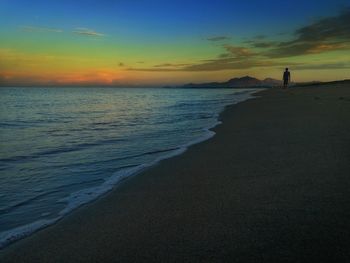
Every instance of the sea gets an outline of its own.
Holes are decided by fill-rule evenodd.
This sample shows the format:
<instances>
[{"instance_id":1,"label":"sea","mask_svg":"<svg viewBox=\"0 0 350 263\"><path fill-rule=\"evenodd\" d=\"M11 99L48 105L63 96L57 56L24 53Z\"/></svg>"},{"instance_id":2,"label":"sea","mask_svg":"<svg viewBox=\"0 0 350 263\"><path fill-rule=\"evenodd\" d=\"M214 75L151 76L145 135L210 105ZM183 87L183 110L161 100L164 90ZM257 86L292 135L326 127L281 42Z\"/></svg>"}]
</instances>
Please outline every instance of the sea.
<instances>
[{"instance_id":1,"label":"sea","mask_svg":"<svg viewBox=\"0 0 350 263\"><path fill-rule=\"evenodd\" d=\"M160 161L185 152L189 146L211 138L215 134L211 129L220 123L218 119L220 112L228 105L237 103L253 97L254 89L201 89L78 87L0 87L0 248L56 222L80 206L94 200L114 188L123 180L159 163Z\"/></svg>"}]
</instances>

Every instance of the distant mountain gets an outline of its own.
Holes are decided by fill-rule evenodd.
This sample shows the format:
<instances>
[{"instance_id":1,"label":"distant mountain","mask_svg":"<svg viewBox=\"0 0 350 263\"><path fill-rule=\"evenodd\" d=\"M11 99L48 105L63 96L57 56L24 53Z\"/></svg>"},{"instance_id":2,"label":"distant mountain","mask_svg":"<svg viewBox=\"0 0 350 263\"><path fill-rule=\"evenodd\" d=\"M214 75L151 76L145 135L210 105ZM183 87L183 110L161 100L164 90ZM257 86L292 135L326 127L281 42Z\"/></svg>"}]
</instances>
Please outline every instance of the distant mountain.
<instances>
[{"instance_id":1,"label":"distant mountain","mask_svg":"<svg viewBox=\"0 0 350 263\"><path fill-rule=\"evenodd\" d=\"M240 88L259 87L267 87L280 86L282 85L282 81L270 78L267 78L263 80L259 80L259 79L248 76L244 76L246 77L237 78L233 78L225 82L216 82L204 83L196 84L192 83L181 86L184 88Z\"/></svg>"},{"instance_id":2,"label":"distant mountain","mask_svg":"<svg viewBox=\"0 0 350 263\"><path fill-rule=\"evenodd\" d=\"M269 86L281 86L283 84L282 80L279 80L271 78L266 78L262 81L264 85Z\"/></svg>"},{"instance_id":3,"label":"distant mountain","mask_svg":"<svg viewBox=\"0 0 350 263\"><path fill-rule=\"evenodd\" d=\"M262 84L260 80L252 77L246 76L245 77L239 78L235 78L231 79L227 82L226 82L229 87L250 87L261 86L261 84Z\"/></svg>"}]
</instances>

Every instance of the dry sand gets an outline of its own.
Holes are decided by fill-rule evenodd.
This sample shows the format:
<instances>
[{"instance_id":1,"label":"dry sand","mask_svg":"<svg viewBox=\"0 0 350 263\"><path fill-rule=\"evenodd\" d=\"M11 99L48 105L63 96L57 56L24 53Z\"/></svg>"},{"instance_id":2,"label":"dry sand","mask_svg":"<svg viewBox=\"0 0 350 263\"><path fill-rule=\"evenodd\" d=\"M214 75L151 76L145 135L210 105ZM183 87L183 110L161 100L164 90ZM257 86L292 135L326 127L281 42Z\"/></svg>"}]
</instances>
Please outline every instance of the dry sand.
<instances>
[{"instance_id":1,"label":"dry sand","mask_svg":"<svg viewBox=\"0 0 350 263\"><path fill-rule=\"evenodd\" d=\"M185 154L162 162L157 166L126 181L106 196L78 210L58 223L10 246L1 252L0 262L207 262L350 262L350 82L336 84L295 88L287 90L274 89L258 93L260 98L231 106L222 114L223 124L216 128L217 135L213 139L191 147Z\"/></svg>"}]
</instances>

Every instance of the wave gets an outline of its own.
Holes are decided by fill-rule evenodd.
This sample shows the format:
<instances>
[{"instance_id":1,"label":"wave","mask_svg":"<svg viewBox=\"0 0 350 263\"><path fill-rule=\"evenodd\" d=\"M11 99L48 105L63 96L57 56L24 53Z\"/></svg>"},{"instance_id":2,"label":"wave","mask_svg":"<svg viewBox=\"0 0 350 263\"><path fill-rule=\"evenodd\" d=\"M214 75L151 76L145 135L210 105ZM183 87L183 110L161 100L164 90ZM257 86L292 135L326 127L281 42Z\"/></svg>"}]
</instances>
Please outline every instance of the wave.
<instances>
[{"instance_id":1,"label":"wave","mask_svg":"<svg viewBox=\"0 0 350 263\"><path fill-rule=\"evenodd\" d=\"M100 185L83 189L73 193L68 196L57 201L60 203L66 203L65 208L60 211L57 217L46 219L42 219L29 224L5 231L0 234L0 249L17 240L25 237L39 230L55 223L68 214L77 208L96 199L110 191L122 181L138 174L146 169L156 165L163 160L182 154L191 146L207 140L213 137L216 134L211 129L222 123L221 121L217 121L212 125L203 129L203 135L190 142L171 149L168 149L152 151L138 155L134 155L134 157L141 156L145 154L150 154L165 153L150 162L134 166L128 166L115 172ZM251 98L251 92L246 92L238 97L231 105ZM116 160L120 160L124 158L117 158ZM131 158L130 157L123 157L125 158Z\"/></svg>"},{"instance_id":2,"label":"wave","mask_svg":"<svg viewBox=\"0 0 350 263\"><path fill-rule=\"evenodd\" d=\"M8 213L18 208L26 205L32 202L33 201L37 200L48 195L59 192L59 190L54 190L52 191L46 192L32 197L17 203L10 206L6 207L2 209L0 209L0 214L7 213Z\"/></svg>"},{"instance_id":3,"label":"wave","mask_svg":"<svg viewBox=\"0 0 350 263\"><path fill-rule=\"evenodd\" d=\"M135 175L141 172L150 167L154 166L163 160L179 155L183 153L191 146L207 140L211 138L215 135L215 131L209 130L222 123L218 121L213 125L203 129L204 133L202 136L188 143L176 148L171 149L154 151L145 154L151 154L168 152L150 162L141 164L133 167L129 168L122 169L116 172L110 177L106 179L104 183L98 186L80 190L69 195L69 196L59 200L58 202L66 202L67 206L62 210L58 213L61 217L69 213L73 210L82 205L87 203L108 192L116 185L125 179Z\"/></svg>"},{"instance_id":4,"label":"wave","mask_svg":"<svg viewBox=\"0 0 350 263\"><path fill-rule=\"evenodd\" d=\"M21 201L14 204L1 209L0 210L0 214L7 213L11 212L16 209L24 206L31 203L33 201L35 201L47 196L60 192L68 187L70 187L78 185L84 185L92 183L97 183L103 180L99 179L94 179L96 180L85 181L61 185L57 187L53 190L38 194L34 196ZM39 191L37 190L36 192L43 191L40 189Z\"/></svg>"},{"instance_id":5,"label":"wave","mask_svg":"<svg viewBox=\"0 0 350 263\"><path fill-rule=\"evenodd\" d=\"M116 172L103 183L101 185L89 188L83 189L73 193L68 196L57 201L60 203L66 203L65 208L59 212L57 217L50 219L44 219L0 233L0 249L17 240L25 237L39 230L55 223L75 209L94 200L113 189L116 185L125 179L135 175L143 171L148 168L157 164L161 161L181 154L186 151L189 146L207 140L215 135L215 132L208 129L212 128L221 123L218 121L214 126L204 129L206 133L201 137L196 139L189 143L183 145L183 146L169 150L162 150L149 152L145 154L165 153L164 152L168 153L150 162L142 164L129 168L122 169ZM43 194L31 199L35 199L46 194ZM24 204L18 204L19 206Z\"/></svg>"},{"instance_id":6,"label":"wave","mask_svg":"<svg viewBox=\"0 0 350 263\"><path fill-rule=\"evenodd\" d=\"M0 159L0 162L16 162L26 160L30 160L42 157L43 156L60 154L61 153L65 153L79 151L86 148L98 146L102 144L113 143L117 142L124 141L124 139L112 139L108 140L103 140L97 141L93 143L82 143L67 147L62 147L43 151L34 153L30 155L19 155L7 158Z\"/></svg>"},{"instance_id":7,"label":"wave","mask_svg":"<svg viewBox=\"0 0 350 263\"><path fill-rule=\"evenodd\" d=\"M29 224L22 226L0 233L0 249L4 248L4 247L13 242L28 236L33 233L43 228L53 224L57 222L60 218L61 217L55 217L57 218L49 219L45 219L39 220Z\"/></svg>"}]
</instances>

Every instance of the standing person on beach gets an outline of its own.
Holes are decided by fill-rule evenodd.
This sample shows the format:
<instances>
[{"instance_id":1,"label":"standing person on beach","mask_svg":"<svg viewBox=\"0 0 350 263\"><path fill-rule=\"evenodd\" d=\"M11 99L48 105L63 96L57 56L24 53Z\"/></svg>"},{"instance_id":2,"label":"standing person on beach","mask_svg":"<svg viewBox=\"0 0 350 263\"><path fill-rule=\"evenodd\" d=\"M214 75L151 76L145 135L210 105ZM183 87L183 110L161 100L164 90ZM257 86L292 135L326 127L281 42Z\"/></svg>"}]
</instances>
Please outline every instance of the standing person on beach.
<instances>
[{"instance_id":1,"label":"standing person on beach","mask_svg":"<svg viewBox=\"0 0 350 263\"><path fill-rule=\"evenodd\" d=\"M289 73L288 68L286 68L284 73L283 76L283 88L287 88L290 81L291 76L290 75L290 71Z\"/></svg>"}]
</instances>

